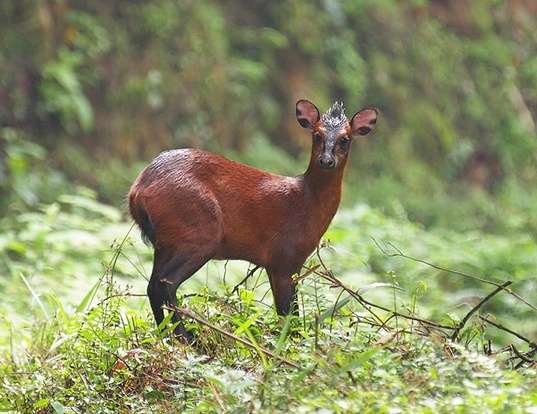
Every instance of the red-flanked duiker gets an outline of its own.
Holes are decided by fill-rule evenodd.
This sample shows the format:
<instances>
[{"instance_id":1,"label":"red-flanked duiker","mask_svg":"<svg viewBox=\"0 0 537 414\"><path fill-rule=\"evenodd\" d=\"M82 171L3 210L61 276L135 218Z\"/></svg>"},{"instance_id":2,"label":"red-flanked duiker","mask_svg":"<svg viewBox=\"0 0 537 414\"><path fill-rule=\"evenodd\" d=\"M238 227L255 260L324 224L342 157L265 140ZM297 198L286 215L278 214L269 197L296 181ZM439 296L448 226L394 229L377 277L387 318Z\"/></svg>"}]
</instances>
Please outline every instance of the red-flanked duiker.
<instances>
[{"instance_id":1,"label":"red-flanked duiker","mask_svg":"<svg viewBox=\"0 0 537 414\"><path fill-rule=\"evenodd\" d=\"M131 215L140 228L144 238L154 246L154 264L147 291L156 322L160 324L164 318L163 305L177 305L176 292L180 285L211 259L243 259L266 269L278 314L284 315L295 309L295 283L291 276L299 272L305 260L315 249L335 214L340 203L343 175L353 138L368 134L376 124L378 111L372 107L360 110L348 121L342 103L337 102L321 116L316 106L308 100L299 100L296 105L296 117L301 126L311 131L312 139L311 159L305 173L295 177L280 176L198 149L178 149L161 153L138 176L129 192L129 204ZM187 338L191 336L179 322L174 333ZM174 314L174 321L180 318Z\"/></svg>"}]
</instances>

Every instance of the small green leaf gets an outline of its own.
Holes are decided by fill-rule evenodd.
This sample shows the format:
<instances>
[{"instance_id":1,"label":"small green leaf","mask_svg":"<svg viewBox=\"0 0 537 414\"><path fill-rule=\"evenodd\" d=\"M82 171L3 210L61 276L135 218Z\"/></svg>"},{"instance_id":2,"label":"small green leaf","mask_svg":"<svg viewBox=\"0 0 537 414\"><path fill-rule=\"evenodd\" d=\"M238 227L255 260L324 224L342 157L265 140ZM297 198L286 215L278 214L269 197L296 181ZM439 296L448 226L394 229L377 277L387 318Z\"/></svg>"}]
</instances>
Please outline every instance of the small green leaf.
<instances>
[{"instance_id":1,"label":"small green leaf","mask_svg":"<svg viewBox=\"0 0 537 414\"><path fill-rule=\"evenodd\" d=\"M357 354L350 364L345 367L346 369L350 369L357 368L363 365L368 361L376 354L380 351L381 347L375 347L377 348L372 348Z\"/></svg>"},{"instance_id":2,"label":"small green leaf","mask_svg":"<svg viewBox=\"0 0 537 414\"><path fill-rule=\"evenodd\" d=\"M35 409L39 409L47 407L49 404L49 400L45 398L41 398L43 399L40 399L34 403L34 407Z\"/></svg>"},{"instance_id":3,"label":"small green leaf","mask_svg":"<svg viewBox=\"0 0 537 414\"><path fill-rule=\"evenodd\" d=\"M77 307L76 310L77 313L84 312L86 309L89 303L93 298L95 295L96 290L98 289L101 283L101 279L99 279L88 292Z\"/></svg>"},{"instance_id":4,"label":"small green leaf","mask_svg":"<svg viewBox=\"0 0 537 414\"><path fill-rule=\"evenodd\" d=\"M276 345L275 352L278 356L280 354L284 344L288 336L288 334L290 327L291 321L293 316L294 315L290 314L286 316L285 322L279 337Z\"/></svg>"},{"instance_id":5,"label":"small green leaf","mask_svg":"<svg viewBox=\"0 0 537 414\"><path fill-rule=\"evenodd\" d=\"M65 407L60 403L56 401L53 401L51 404L52 407L57 414L61 414L65 413Z\"/></svg>"},{"instance_id":6,"label":"small green leaf","mask_svg":"<svg viewBox=\"0 0 537 414\"><path fill-rule=\"evenodd\" d=\"M26 286L38 304L43 313L47 320L48 318L49 320L49 316L43 303L40 299L38 295L33 289L26 278L25 277L23 273L20 273L20 276Z\"/></svg>"},{"instance_id":7,"label":"small green leaf","mask_svg":"<svg viewBox=\"0 0 537 414\"><path fill-rule=\"evenodd\" d=\"M239 335L244 332L258 319L260 313L256 313L253 315L240 325L234 332L235 335Z\"/></svg>"},{"instance_id":8,"label":"small green leaf","mask_svg":"<svg viewBox=\"0 0 537 414\"><path fill-rule=\"evenodd\" d=\"M324 311L320 316L319 321L323 321L327 318L332 316L333 315L344 306L351 300L351 296L348 296L338 301L330 308Z\"/></svg>"}]
</instances>

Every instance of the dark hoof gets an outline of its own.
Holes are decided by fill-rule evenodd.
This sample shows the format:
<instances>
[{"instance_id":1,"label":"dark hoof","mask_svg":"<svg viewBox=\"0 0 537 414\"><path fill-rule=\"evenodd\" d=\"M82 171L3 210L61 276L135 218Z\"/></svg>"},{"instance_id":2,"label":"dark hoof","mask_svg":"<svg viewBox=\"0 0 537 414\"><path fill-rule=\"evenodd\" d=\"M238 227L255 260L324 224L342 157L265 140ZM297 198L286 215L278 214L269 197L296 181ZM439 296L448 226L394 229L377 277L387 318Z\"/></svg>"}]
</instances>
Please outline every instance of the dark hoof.
<instances>
[{"instance_id":1,"label":"dark hoof","mask_svg":"<svg viewBox=\"0 0 537 414\"><path fill-rule=\"evenodd\" d=\"M174 329L173 334L173 336L178 340L181 342L188 344L192 344L194 342L195 338L195 337L192 332L189 331L183 327L181 323Z\"/></svg>"}]
</instances>

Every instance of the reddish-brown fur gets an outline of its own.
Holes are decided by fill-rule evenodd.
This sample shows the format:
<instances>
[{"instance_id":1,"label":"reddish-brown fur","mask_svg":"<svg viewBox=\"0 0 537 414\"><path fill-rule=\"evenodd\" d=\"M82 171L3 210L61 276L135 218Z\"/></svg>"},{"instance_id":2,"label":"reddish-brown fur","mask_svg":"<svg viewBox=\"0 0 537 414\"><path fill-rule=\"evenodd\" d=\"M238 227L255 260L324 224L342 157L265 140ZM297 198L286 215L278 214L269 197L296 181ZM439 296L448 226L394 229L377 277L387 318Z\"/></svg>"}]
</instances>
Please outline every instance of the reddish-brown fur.
<instances>
[{"instance_id":1,"label":"reddish-brown fur","mask_svg":"<svg viewBox=\"0 0 537 414\"><path fill-rule=\"evenodd\" d=\"M305 260L318 244L336 212L340 202L343 173L348 151L333 151L338 160L337 167L330 170L322 169L317 159L323 148L322 142L314 142L310 163L306 172L298 177L288 177L272 174L199 149L181 149L162 153L137 177L129 193L129 205L132 216L153 243L155 250L154 268L148 288L148 293L157 323L163 320L162 305L166 303L176 303L176 288L210 259L243 259L267 269L277 312L284 315L290 311L295 291L292 275L299 272ZM306 114L312 120L310 128L314 135L324 132L317 113ZM350 123L338 135L352 135ZM180 326L178 332L185 335L184 329Z\"/></svg>"}]
</instances>

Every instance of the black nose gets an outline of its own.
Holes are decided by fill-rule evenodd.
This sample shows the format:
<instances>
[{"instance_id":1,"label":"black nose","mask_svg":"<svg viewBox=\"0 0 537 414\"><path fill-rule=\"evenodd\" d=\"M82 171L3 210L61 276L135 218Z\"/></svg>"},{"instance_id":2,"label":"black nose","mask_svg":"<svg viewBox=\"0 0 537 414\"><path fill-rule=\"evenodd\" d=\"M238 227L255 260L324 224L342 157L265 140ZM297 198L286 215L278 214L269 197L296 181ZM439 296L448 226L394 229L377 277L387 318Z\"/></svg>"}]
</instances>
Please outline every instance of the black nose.
<instances>
[{"instance_id":1,"label":"black nose","mask_svg":"<svg viewBox=\"0 0 537 414\"><path fill-rule=\"evenodd\" d=\"M330 169L335 167L335 159L331 157L320 157L319 160L319 164L321 168L326 169Z\"/></svg>"}]
</instances>

